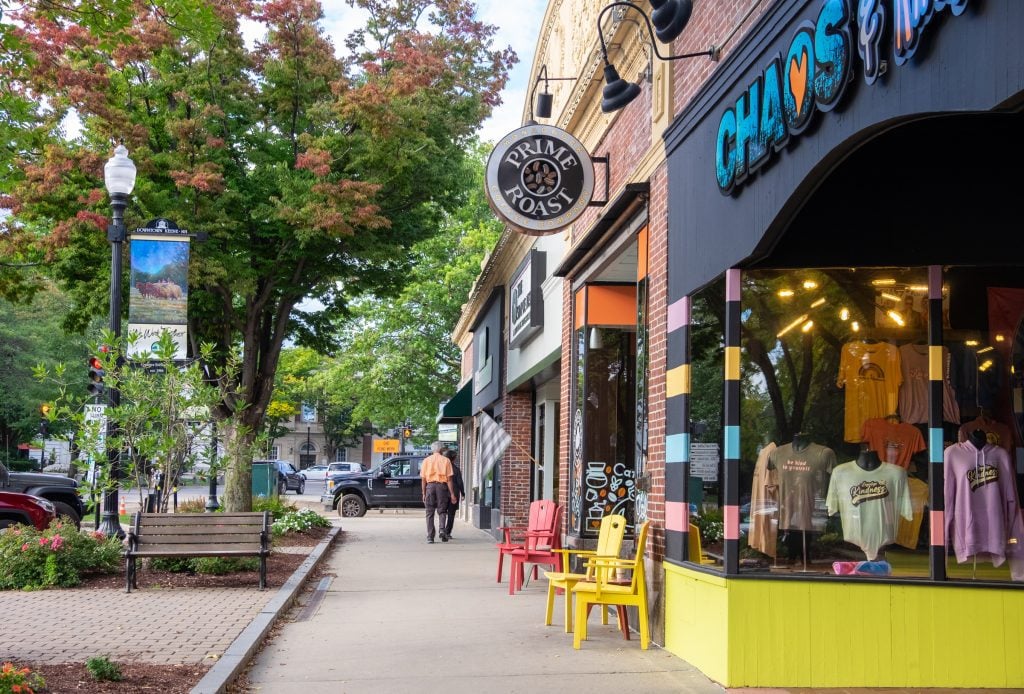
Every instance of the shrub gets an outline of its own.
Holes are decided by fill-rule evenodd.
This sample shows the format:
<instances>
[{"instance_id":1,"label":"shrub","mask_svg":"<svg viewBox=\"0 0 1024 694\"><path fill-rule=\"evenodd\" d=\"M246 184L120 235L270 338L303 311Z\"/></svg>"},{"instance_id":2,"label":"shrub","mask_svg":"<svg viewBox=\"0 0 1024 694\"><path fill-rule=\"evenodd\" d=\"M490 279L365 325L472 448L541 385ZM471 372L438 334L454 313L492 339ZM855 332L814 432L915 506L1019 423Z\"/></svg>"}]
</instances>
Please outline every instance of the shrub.
<instances>
[{"instance_id":1,"label":"shrub","mask_svg":"<svg viewBox=\"0 0 1024 694\"><path fill-rule=\"evenodd\" d=\"M277 497L255 496L253 502L253 511L270 511L273 520L276 521L291 513L295 513L298 509L294 503L285 501Z\"/></svg>"},{"instance_id":2,"label":"shrub","mask_svg":"<svg viewBox=\"0 0 1024 694\"><path fill-rule=\"evenodd\" d=\"M86 667L92 677L98 681L121 681L123 677L120 667L105 656L100 656L91 658L86 661Z\"/></svg>"},{"instance_id":3,"label":"shrub","mask_svg":"<svg viewBox=\"0 0 1024 694\"><path fill-rule=\"evenodd\" d=\"M698 527L701 537L702 543L712 543L721 541L724 536L724 518L721 509L712 509L692 518L693 523Z\"/></svg>"},{"instance_id":4,"label":"shrub","mask_svg":"<svg viewBox=\"0 0 1024 694\"><path fill-rule=\"evenodd\" d=\"M25 694L34 694L37 689L41 689L46 686L43 678L26 667L19 668L9 662L4 662L0 668L0 694L18 693Z\"/></svg>"},{"instance_id":5,"label":"shrub","mask_svg":"<svg viewBox=\"0 0 1024 694\"><path fill-rule=\"evenodd\" d=\"M46 530L41 532L30 526L17 525L0 534L0 565L5 568L0 574L0 589L36 589L55 586L70 587L80 583L82 574L88 572L117 572L123 544L116 537L108 538L98 532L81 532L72 524L55 519Z\"/></svg>"},{"instance_id":6,"label":"shrub","mask_svg":"<svg viewBox=\"0 0 1024 694\"><path fill-rule=\"evenodd\" d=\"M314 510L306 508L286 515L279 520L275 520L272 526L272 531L275 536L279 536L291 532L302 532L314 527L330 527L330 522L325 518Z\"/></svg>"},{"instance_id":7,"label":"shrub","mask_svg":"<svg viewBox=\"0 0 1024 694\"><path fill-rule=\"evenodd\" d=\"M198 497L179 502L176 509L176 513L206 513L206 497Z\"/></svg>"},{"instance_id":8,"label":"shrub","mask_svg":"<svg viewBox=\"0 0 1024 694\"><path fill-rule=\"evenodd\" d=\"M150 568L154 570L162 570L177 573L196 573L206 575L221 575L241 571L251 571L259 568L259 559L254 557L194 557L192 558L153 558L150 563Z\"/></svg>"}]
</instances>

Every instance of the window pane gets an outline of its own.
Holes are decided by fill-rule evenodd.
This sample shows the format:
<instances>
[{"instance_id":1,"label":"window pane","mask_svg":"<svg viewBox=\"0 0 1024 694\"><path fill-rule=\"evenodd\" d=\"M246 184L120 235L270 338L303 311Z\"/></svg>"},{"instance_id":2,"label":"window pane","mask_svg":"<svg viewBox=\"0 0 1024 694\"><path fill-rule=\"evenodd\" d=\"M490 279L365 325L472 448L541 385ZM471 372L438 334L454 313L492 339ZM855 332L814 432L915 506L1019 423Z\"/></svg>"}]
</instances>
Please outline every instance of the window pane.
<instances>
[{"instance_id":1,"label":"window pane","mask_svg":"<svg viewBox=\"0 0 1024 694\"><path fill-rule=\"evenodd\" d=\"M926 445L928 412L927 275L925 268L745 271L742 285L741 440L741 571L920 577L928 576L928 534L926 513L928 469Z\"/></svg>"},{"instance_id":2,"label":"window pane","mask_svg":"<svg viewBox=\"0 0 1024 694\"><path fill-rule=\"evenodd\" d=\"M723 484L724 359L725 283L721 278L696 294L692 298L690 351L692 380L692 392L690 404L690 429L691 433L689 501L697 510L690 520L699 530L702 554L706 555L705 560L721 566L723 562L724 521L722 509L723 501ZM691 543L690 561L699 561L695 554L695 544Z\"/></svg>"}]
</instances>

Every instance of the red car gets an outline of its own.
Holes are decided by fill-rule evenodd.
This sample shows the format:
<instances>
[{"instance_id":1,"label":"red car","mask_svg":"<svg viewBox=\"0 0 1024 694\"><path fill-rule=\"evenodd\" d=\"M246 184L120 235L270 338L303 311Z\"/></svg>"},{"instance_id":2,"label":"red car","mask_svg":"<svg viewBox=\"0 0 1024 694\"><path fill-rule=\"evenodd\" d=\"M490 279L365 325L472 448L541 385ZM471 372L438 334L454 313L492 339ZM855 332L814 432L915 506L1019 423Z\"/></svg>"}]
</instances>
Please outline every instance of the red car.
<instances>
[{"instance_id":1,"label":"red car","mask_svg":"<svg viewBox=\"0 0 1024 694\"><path fill-rule=\"evenodd\" d=\"M27 494L11 492L0 492L0 530L16 524L31 525L41 531L46 529L51 521L56 518L56 512L53 503L43 498Z\"/></svg>"}]
</instances>

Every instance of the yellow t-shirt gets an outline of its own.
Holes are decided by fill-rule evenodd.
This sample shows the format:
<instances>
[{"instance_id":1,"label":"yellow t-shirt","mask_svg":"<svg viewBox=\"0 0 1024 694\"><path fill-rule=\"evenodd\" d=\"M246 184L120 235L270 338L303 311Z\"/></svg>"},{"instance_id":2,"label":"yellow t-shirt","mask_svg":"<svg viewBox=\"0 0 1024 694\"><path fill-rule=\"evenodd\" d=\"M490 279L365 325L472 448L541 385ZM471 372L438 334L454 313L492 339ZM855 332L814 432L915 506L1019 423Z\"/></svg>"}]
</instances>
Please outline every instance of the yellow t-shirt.
<instances>
[{"instance_id":1,"label":"yellow t-shirt","mask_svg":"<svg viewBox=\"0 0 1024 694\"><path fill-rule=\"evenodd\" d=\"M846 390L844 440L848 442L860 442L863 423L868 419L883 416L897 411L898 393L902 382L901 365L899 350L893 345L885 342L871 343L854 341L846 343L842 350L837 385Z\"/></svg>"}]
</instances>

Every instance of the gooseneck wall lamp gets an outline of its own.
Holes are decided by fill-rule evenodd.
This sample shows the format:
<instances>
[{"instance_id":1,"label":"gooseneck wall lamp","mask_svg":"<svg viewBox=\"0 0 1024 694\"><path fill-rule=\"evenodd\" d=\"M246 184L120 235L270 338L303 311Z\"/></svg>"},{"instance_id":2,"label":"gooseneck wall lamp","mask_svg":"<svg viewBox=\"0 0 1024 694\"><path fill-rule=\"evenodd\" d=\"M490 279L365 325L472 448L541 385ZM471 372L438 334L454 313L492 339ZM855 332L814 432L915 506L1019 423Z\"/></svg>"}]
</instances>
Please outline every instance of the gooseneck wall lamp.
<instances>
[{"instance_id":1,"label":"gooseneck wall lamp","mask_svg":"<svg viewBox=\"0 0 1024 694\"><path fill-rule=\"evenodd\" d=\"M537 118L550 118L552 114L552 109L553 95L548 92L548 85L549 81L574 81L578 78L572 77L549 77L547 73L547 67L544 63L540 69L537 77L534 82L531 92L530 100L531 108L529 121L533 122L535 114ZM533 107L536 88L542 79L544 82L544 91L540 94L536 96L536 107L535 112Z\"/></svg>"},{"instance_id":2,"label":"gooseneck wall lamp","mask_svg":"<svg viewBox=\"0 0 1024 694\"><path fill-rule=\"evenodd\" d=\"M654 9L650 17L637 5L631 2L621 1L612 2L603 8L596 19L604 67L605 85L602 94L601 108L604 113L609 113L624 107L636 98L641 92L640 85L623 80L608 58L607 47L601 27L604 14L614 7L632 8L641 14L650 36L654 56L666 61L705 56L714 60L718 60L718 49L712 47L705 51L665 56L658 51L655 35L660 42L669 43L680 35L688 22L692 11L692 0L651 0L651 4Z\"/></svg>"}]
</instances>

